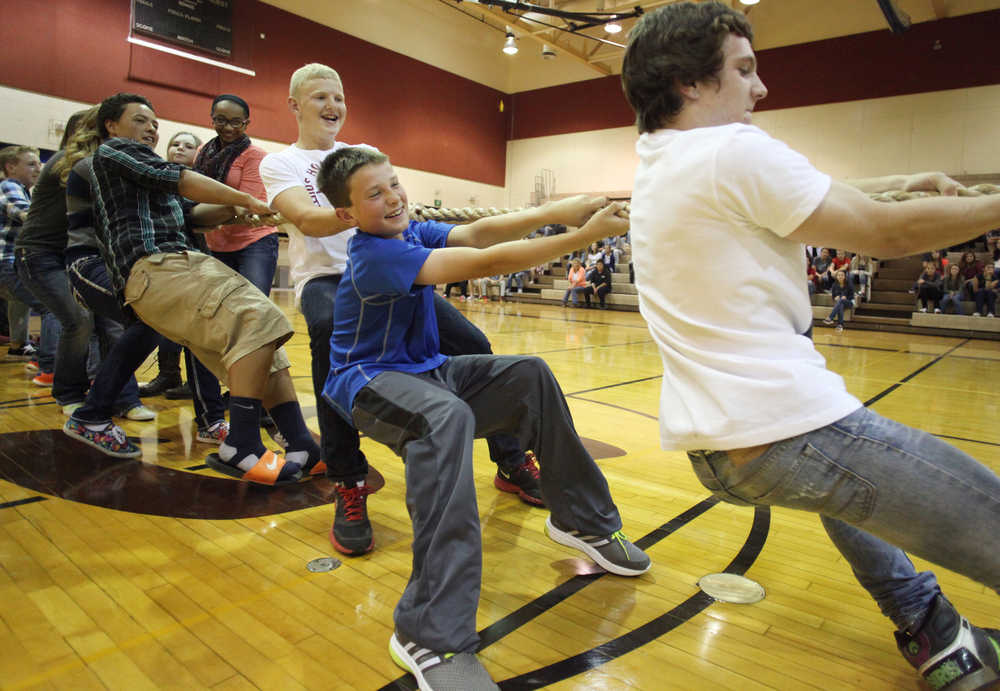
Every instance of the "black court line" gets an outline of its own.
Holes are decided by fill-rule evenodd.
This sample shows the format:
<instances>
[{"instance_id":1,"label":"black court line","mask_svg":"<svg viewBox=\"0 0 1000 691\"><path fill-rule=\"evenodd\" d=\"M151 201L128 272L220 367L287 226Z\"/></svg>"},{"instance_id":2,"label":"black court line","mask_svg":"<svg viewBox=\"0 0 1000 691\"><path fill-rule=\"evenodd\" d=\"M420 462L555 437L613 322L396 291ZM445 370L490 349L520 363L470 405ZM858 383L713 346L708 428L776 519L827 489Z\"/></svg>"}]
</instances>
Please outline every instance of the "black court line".
<instances>
[{"instance_id":1,"label":"black court line","mask_svg":"<svg viewBox=\"0 0 1000 691\"><path fill-rule=\"evenodd\" d=\"M701 612L716 600L700 591L665 614L626 634L578 655L526 674L503 681L498 685L505 690L536 689L581 674L640 647L663 635ZM481 632L482 644L480 650L606 574L596 574L576 577ZM770 513L768 507L757 507L752 528L741 551L723 571L741 575L751 567L762 549L769 531ZM713 497L705 500L634 543L645 550L717 504L719 500ZM382 688L413 688L402 684L405 677Z\"/></svg>"},{"instance_id":2,"label":"black court line","mask_svg":"<svg viewBox=\"0 0 1000 691\"><path fill-rule=\"evenodd\" d=\"M0 401L0 406L4 406L10 404L42 399L46 398L51 397L51 393L47 394L43 394L37 397L27 396L9 400L7 401Z\"/></svg>"},{"instance_id":3,"label":"black court line","mask_svg":"<svg viewBox=\"0 0 1000 691\"><path fill-rule=\"evenodd\" d=\"M828 343L814 342L815 346L835 347L840 348L850 349L867 350L887 352L907 352L894 348L890 348L870 346L862 346L846 344Z\"/></svg>"},{"instance_id":4,"label":"black court line","mask_svg":"<svg viewBox=\"0 0 1000 691\"><path fill-rule=\"evenodd\" d=\"M25 403L14 405L4 405L0 406L0 410L14 409L19 408L39 406L48 405L57 405L58 403L54 398L53 400L45 401L34 403Z\"/></svg>"},{"instance_id":5,"label":"black court line","mask_svg":"<svg viewBox=\"0 0 1000 691\"><path fill-rule=\"evenodd\" d=\"M502 681L497 685L505 691L518 691L541 688L586 672L635 650L664 635L692 618L714 603L716 599L700 591L668 612L617 638L577 655L528 673ZM723 571L742 576L751 567L762 550L769 532L770 512L768 507L759 506L755 508L754 520L747 539L739 553Z\"/></svg>"},{"instance_id":6,"label":"black court line","mask_svg":"<svg viewBox=\"0 0 1000 691\"><path fill-rule=\"evenodd\" d=\"M985 445L1000 447L1000 443L993 442L982 440L960 437L941 434L934 434L936 437L944 439L958 440Z\"/></svg>"},{"instance_id":7,"label":"black court line","mask_svg":"<svg viewBox=\"0 0 1000 691\"><path fill-rule=\"evenodd\" d=\"M195 465L183 468L185 469L183 470L187 470L191 471L196 470L207 469L209 466L206 464L198 464L200 465Z\"/></svg>"},{"instance_id":8,"label":"black court line","mask_svg":"<svg viewBox=\"0 0 1000 691\"><path fill-rule=\"evenodd\" d=\"M972 340L967 338L947 351L936 356L934 359L920 367L908 375L866 401L862 404L866 407L871 405L897 389L904 384L923 372L949 355L957 349L970 342Z\"/></svg>"},{"instance_id":9,"label":"black court line","mask_svg":"<svg viewBox=\"0 0 1000 691\"><path fill-rule=\"evenodd\" d=\"M48 500L48 497L40 496L34 496L27 498L8 502L0 503L0 509L5 509L27 504Z\"/></svg>"},{"instance_id":10,"label":"black court line","mask_svg":"<svg viewBox=\"0 0 1000 691\"><path fill-rule=\"evenodd\" d=\"M521 353L521 355L539 355L563 352L572 352L591 349L606 348L614 348L639 344L653 343L653 339L646 339L646 340L613 344L595 345L589 345L570 348L555 349L543 351L538 351L530 353Z\"/></svg>"},{"instance_id":11,"label":"black court line","mask_svg":"<svg viewBox=\"0 0 1000 691\"><path fill-rule=\"evenodd\" d=\"M658 416L642 412L622 406L602 401L591 399L571 394L566 397L571 397L575 400L577 400L610 407L644 417L655 421L659 420Z\"/></svg>"},{"instance_id":12,"label":"black court line","mask_svg":"<svg viewBox=\"0 0 1000 691\"><path fill-rule=\"evenodd\" d=\"M621 382L593 388L573 392L563 395L568 396L577 396L581 394L632 384L644 382L662 378L662 374L643 378Z\"/></svg>"},{"instance_id":13,"label":"black court line","mask_svg":"<svg viewBox=\"0 0 1000 691\"><path fill-rule=\"evenodd\" d=\"M521 319L536 319L550 321L558 321L562 323L569 322L591 324L602 326L629 328L640 328L644 330L648 328L645 323L639 325L608 322L595 322L584 319L576 319L568 318L558 319L550 316L536 315L525 315L521 314L515 315L511 314L506 316L515 317ZM458 310L466 316L477 316L473 313L462 310Z\"/></svg>"}]
</instances>

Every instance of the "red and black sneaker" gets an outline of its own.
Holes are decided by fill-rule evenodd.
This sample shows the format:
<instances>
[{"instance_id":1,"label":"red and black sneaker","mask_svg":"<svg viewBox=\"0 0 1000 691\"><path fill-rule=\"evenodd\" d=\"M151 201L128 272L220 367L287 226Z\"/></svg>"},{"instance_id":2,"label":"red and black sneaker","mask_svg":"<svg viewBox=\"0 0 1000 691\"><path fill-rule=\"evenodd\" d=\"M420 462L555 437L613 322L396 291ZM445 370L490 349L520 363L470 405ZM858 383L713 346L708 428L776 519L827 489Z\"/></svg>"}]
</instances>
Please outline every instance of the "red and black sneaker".
<instances>
[{"instance_id":1,"label":"red and black sneaker","mask_svg":"<svg viewBox=\"0 0 1000 691\"><path fill-rule=\"evenodd\" d=\"M523 463L508 471L499 466L494 481L495 487L502 491L517 494L521 500L530 505L544 507L545 503L541 493L540 484L540 473L534 453L526 450Z\"/></svg>"},{"instance_id":2,"label":"red and black sneaker","mask_svg":"<svg viewBox=\"0 0 1000 691\"><path fill-rule=\"evenodd\" d=\"M335 517L330 534L331 543L338 552L350 556L362 555L373 550L374 546L372 528L367 515L367 495L373 492L362 479L351 486L339 482L335 483L337 495Z\"/></svg>"}]
</instances>

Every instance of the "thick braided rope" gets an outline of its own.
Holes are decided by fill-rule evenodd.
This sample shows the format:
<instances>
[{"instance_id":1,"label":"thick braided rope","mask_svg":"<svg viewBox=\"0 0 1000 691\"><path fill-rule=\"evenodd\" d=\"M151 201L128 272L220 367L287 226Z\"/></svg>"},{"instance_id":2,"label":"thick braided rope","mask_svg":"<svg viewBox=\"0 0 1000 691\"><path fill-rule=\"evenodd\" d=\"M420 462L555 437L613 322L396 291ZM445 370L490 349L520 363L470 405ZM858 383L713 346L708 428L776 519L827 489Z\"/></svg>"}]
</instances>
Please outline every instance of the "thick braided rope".
<instances>
[{"instance_id":1,"label":"thick braided rope","mask_svg":"<svg viewBox=\"0 0 1000 691\"><path fill-rule=\"evenodd\" d=\"M504 208L487 207L473 208L469 207L459 208L437 208L415 204L410 206L409 215L412 220L419 221L425 221L429 220L467 223L481 218L506 214L523 210L523 208L510 209ZM279 213L265 215L249 214L236 216L222 225L248 225L256 227L265 226L277 226L289 222ZM627 202L624 209L627 214L630 210L630 206Z\"/></svg>"},{"instance_id":2,"label":"thick braided rope","mask_svg":"<svg viewBox=\"0 0 1000 691\"><path fill-rule=\"evenodd\" d=\"M935 196L939 196L937 192L921 191L906 192L899 190L874 193L869 195L873 200L885 202L900 201ZM959 188L958 196L980 196L985 195L1000 194L1000 185L984 183L966 187Z\"/></svg>"}]
</instances>

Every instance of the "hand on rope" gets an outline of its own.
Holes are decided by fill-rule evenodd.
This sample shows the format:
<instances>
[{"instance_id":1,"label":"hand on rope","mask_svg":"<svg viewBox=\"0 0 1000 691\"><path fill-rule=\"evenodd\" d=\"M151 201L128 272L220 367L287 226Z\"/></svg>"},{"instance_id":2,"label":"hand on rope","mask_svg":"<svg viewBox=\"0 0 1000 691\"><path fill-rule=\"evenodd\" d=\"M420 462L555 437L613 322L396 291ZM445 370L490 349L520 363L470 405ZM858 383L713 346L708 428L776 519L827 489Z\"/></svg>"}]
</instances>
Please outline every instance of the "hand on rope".
<instances>
[{"instance_id":1,"label":"hand on rope","mask_svg":"<svg viewBox=\"0 0 1000 691\"><path fill-rule=\"evenodd\" d=\"M930 189L921 186L915 187L908 186L910 189L896 190L869 194L873 200L882 202L899 201L935 196L958 196L969 197L996 194L1000 193L1000 185L984 183L979 185L951 187L944 185L945 189L951 191L940 191L937 187Z\"/></svg>"}]
</instances>

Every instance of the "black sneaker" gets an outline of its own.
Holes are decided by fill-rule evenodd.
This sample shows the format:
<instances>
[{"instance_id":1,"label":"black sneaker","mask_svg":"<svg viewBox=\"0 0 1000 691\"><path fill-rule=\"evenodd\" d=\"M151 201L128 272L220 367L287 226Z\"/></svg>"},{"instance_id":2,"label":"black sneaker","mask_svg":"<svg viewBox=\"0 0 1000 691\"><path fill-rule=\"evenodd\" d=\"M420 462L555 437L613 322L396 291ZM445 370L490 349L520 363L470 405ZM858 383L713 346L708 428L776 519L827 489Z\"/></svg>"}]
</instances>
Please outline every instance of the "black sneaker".
<instances>
[{"instance_id":1,"label":"black sneaker","mask_svg":"<svg viewBox=\"0 0 1000 691\"><path fill-rule=\"evenodd\" d=\"M30 361L37 360L38 356L38 350L34 344L27 342L16 348L8 348L7 355L8 359L25 360Z\"/></svg>"},{"instance_id":2,"label":"black sneaker","mask_svg":"<svg viewBox=\"0 0 1000 691\"><path fill-rule=\"evenodd\" d=\"M895 632L898 648L905 658L923 677L933 690L970 691L983 688L1000 679L1000 630L976 628L959 614L945 597L939 593L932 602L926 618L919 631L913 635L903 632Z\"/></svg>"},{"instance_id":3,"label":"black sneaker","mask_svg":"<svg viewBox=\"0 0 1000 691\"><path fill-rule=\"evenodd\" d=\"M447 690L476 691L491 691L499 689L476 656L471 653L442 653L428 650L396 631L391 638L389 648L392 659L399 667L413 674L421 691Z\"/></svg>"},{"instance_id":4,"label":"black sneaker","mask_svg":"<svg viewBox=\"0 0 1000 691\"><path fill-rule=\"evenodd\" d=\"M164 397L171 400L180 400L194 398L188 382L184 382L179 385L172 388L169 388L164 391Z\"/></svg>"},{"instance_id":5,"label":"black sneaker","mask_svg":"<svg viewBox=\"0 0 1000 691\"><path fill-rule=\"evenodd\" d=\"M526 450L523 463L509 472L498 466L497 473L494 479L494 486L501 491L517 494L522 501L531 505L544 507L545 503L542 497L540 488L539 471L534 453Z\"/></svg>"},{"instance_id":6,"label":"black sneaker","mask_svg":"<svg viewBox=\"0 0 1000 691\"><path fill-rule=\"evenodd\" d=\"M599 566L612 573L624 576L637 576L650 569L651 561L648 555L629 541L621 530L609 535L588 535L575 530L558 528L549 516L546 522L546 532L553 541L579 550L595 561Z\"/></svg>"},{"instance_id":7,"label":"black sneaker","mask_svg":"<svg viewBox=\"0 0 1000 691\"><path fill-rule=\"evenodd\" d=\"M171 376L158 373L156 377L149 382L139 384L138 389L140 397L158 396L164 393L168 390L179 386L183 383L179 376Z\"/></svg>"},{"instance_id":8,"label":"black sneaker","mask_svg":"<svg viewBox=\"0 0 1000 691\"><path fill-rule=\"evenodd\" d=\"M333 546L340 553L351 556L356 556L372 551L374 544L371 525L367 515L367 495L373 493L363 480L350 487L340 482L334 484L337 492L335 517L330 534L330 539Z\"/></svg>"}]
</instances>

